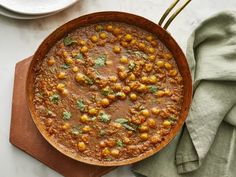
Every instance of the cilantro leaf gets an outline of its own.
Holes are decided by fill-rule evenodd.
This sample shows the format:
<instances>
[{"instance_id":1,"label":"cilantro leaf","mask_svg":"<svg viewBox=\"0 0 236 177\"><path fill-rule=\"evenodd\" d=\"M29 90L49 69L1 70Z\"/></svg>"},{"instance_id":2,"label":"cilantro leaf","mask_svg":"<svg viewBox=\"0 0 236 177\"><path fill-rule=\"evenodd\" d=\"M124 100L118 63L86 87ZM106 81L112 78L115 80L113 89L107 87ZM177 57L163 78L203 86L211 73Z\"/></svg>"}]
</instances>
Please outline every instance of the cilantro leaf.
<instances>
[{"instance_id":1,"label":"cilantro leaf","mask_svg":"<svg viewBox=\"0 0 236 177\"><path fill-rule=\"evenodd\" d=\"M109 115L105 113L102 113L99 115L100 121L107 123L110 121L110 115Z\"/></svg>"},{"instance_id":2,"label":"cilantro leaf","mask_svg":"<svg viewBox=\"0 0 236 177\"><path fill-rule=\"evenodd\" d=\"M65 120L69 120L70 119L72 115L71 112L65 111L63 113L63 119Z\"/></svg>"},{"instance_id":3,"label":"cilantro leaf","mask_svg":"<svg viewBox=\"0 0 236 177\"><path fill-rule=\"evenodd\" d=\"M128 123L128 120L124 118L119 118L115 120L116 123L125 124L123 123Z\"/></svg>"},{"instance_id":4,"label":"cilantro leaf","mask_svg":"<svg viewBox=\"0 0 236 177\"><path fill-rule=\"evenodd\" d=\"M84 58L83 54L81 53L79 53L75 58L79 60L83 60Z\"/></svg>"},{"instance_id":5,"label":"cilantro leaf","mask_svg":"<svg viewBox=\"0 0 236 177\"><path fill-rule=\"evenodd\" d=\"M51 101L56 104L59 102L59 98L60 98L58 94L53 94L53 95L49 97L50 101Z\"/></svg>"},{"instance_id":6,"label":"cilantro leaf","mask_svg":"<svg viewBox=\"0 0 236 177\"><path fill-rule=\"evenodd\" d=\"M67 36L67 38L66 36L63 40L64 45L67 46L71 45L75 43L77 43L77 41L72 39L72 38Z\"/></svg>"},{"instance_id":7,"label":"cilantro leaf","mask_svg":"<svg viewBox=\"0 0 236 177\"><path fill-rule=\"evenodd\" d=\"M124 145L122 141L123 140L117 140L116 145L119 147L123 147Z\"/></svg>"},{"instance_id":8,"label":"cilantro leaf","mask_svg":"<svg viewBox=\"0 0 236 177\"><path fill-rule=\"evenodd\" d=\"M102 55L98 57L97 57L95 61L95 67L98 67L105 66L107 57L105 56L107 55Z\"/></svg>"},{"instance_id":9,"label":"cilantro leaf","mask_svg":"<svg viewBox=\"0 0 236 177\"><path fill-rule=\"evenodd\" d=\"M77 108L78 106L79 110L83 112L85 110L85 106L84 101L80 99L81 100L77 100L76 104L77 102Z\"/></svg>"},{"instance_id":10,"label":"cilantro leaf","mask_svg":"<svg viewBox=\"0 0 236 177\"><path fill-rule=\"evenodd\" d=\"M152 85L148 87L150 92L152 93L156 93L158 89L157 86L153 85Z\"/></svg>"}]
</instances>

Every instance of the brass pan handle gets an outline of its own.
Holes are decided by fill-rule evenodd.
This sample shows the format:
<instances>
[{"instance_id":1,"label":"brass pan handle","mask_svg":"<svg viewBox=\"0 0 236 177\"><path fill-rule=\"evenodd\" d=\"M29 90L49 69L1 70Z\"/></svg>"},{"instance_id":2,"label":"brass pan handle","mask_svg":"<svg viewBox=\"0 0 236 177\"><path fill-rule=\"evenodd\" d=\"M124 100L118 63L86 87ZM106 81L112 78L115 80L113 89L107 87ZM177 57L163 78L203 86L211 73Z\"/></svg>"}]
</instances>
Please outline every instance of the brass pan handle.
<instances>
[{"instance_id":1,"label":"brass pan handle","mask_svg":"<svg viewBox=\"0 0 236 177\"><path fill-rule=\"evenodd\" d=\"M163 28L166 30L170 24L181 11L192 1L190 0L186 0L186 2L175 11L170 17L164 25ZM180 0L175 0L168 8L162 16L158 24L159 24L161 27L166 18L170 13L172 10L177 4Z\"/></svg>"}]
</instances>

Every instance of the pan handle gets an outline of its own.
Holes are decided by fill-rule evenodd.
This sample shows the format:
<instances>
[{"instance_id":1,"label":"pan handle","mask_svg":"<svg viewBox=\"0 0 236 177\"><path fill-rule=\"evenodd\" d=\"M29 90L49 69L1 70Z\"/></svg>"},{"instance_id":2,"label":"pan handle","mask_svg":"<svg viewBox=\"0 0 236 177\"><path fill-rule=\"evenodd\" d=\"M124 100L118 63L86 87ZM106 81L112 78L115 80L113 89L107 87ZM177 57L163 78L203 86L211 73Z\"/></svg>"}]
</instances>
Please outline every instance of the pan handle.
<instances>
[{"instance_id":1,"label":"pan handle","mask_svg":"<svg viewBox=\"0 0 236 177\"><path fill-rule=\"evenodd\" d=\"M186 2L175 11L170 17L164 25L163 28L166 30L170 24L181 11L192 1L190 0L186 0ZM170 13L172 10L177 4L180 0L175 0L168 8L162 16L158 24L159 24L161 27L166 18Z\"/></svg>"}]
</instances>

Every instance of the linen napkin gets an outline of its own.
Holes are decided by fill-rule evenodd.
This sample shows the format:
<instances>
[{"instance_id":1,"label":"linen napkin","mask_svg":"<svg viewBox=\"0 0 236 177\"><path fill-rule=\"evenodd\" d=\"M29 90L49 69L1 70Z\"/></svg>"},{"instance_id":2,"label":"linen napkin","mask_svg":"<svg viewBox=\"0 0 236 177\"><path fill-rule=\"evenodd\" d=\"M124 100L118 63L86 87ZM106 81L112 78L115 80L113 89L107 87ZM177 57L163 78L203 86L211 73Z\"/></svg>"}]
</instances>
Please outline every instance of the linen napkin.
<instances>
[{"instance_id":1,"label":"linen napkin","mask_svg":"<svg viewBox=\"0 0 236 177\"><path fill-rule=\"evenodd\" d=\"M193 85L194 90L192 103L187 120L182 132L178 134L172 142L164 149L155 155L133 166L133 171L137 176L160 177L236 177L236 12L222 12L202 22L194 31L189 38L187 48L187 60L192 73Z\"/></svg>"}]
</instances>

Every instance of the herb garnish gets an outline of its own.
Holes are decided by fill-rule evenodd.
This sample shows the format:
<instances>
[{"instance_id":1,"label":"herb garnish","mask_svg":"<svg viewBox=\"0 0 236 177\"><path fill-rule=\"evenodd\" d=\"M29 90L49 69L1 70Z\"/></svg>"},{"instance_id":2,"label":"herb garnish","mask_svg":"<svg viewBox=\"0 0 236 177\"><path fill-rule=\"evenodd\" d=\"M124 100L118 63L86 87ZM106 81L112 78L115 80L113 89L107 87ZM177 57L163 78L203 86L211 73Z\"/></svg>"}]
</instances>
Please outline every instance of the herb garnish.
<instances>
[{"instance_id":1,"label":"herb garnish","mask_svg":"<svg viewBox=\"0 0 236 177\"><path fill-rule=\"evenodd\" d=\"M101 121L106 123L110 121L110 115L107 114L103 112L104 113L100 113L99 117Z\"/></svg>"},{"instance_id":2,"label":"herb garnish","mask_svg":"<svg viewBox=\"0 0 236 177\"><path fill-rule=\"evenodd\" d=\"M80 99L81 100L77 100L76 104L77 102L77 106L82 113L85 109L85 106L84 101Z\"/></svg>"},{"instance_id":3,"label":"herb garnish","mask_svg":"<svg viewBox=\"0 0 236 177\"><path fill-rule=\"evenodd\" d=\"M124 145L122 141L123 140L117 140L116 145L119 147L123 147Z\"/></svg>"},{"instance_id":4,"label":"herb garnish","mask_svg":"<svg viewBox=\"0 0 236 177\"><path fill-rule=\"evenodd\" d=\"M65 46L67 46L77 43L77 41L73 39L72 38L67 36L67 37L64 38L63 42Z\"/></svg>"},{"instance_id":5,"label":"herb garnish","mask_svg":"<svg viewBox=\"0 0 236 177\"><path fill-rule=\"evenodd\" d=\"M100 138L101 137L105 135L106 133L106 131L104 130L100 130L99 133Z\"/></svg>"},{"instance_id":6,"label":"herb garnish","mask_svg":"<svg viewBox=\"0 0 236 177\"><path fill-rule=\"evenodd\" d=\"M95 82L93 80L86 76L85 77L85 82L90 85L91 85Z\"/></svg>"},{"instance_id":7,"label":"herb garnish","mask_svg":"<svg viewBox=\"0 0 236 177\"><path fill-rule=\"evenodd\" d=\"M136 65L134 62L130 62L128 66L128 68L132 71L135 69Z\"/></svg>"},{"instance_id":8,"label":"herb garnish","mask_svg":"<svg viewBox=\"0 0 236 177\"><path fill-rule=\"evenodd\" d=\"M95 61L95 67L98 67L105 66L107 57L105 56L107 55L102 55L98 57L97 57Z\"/></svg>"},{"instance_id":9,"label":"herb garnish","mask_svg":"<svg viewBox=\"0 0 236 177\"><path fill-rule=\"evenodd\" d=\"M79 60L83 60L84 58L83 54L81 53L79 53L75 58Z\"/></svg>"},{"instance_id":10,"label":"herb garnish","mask_svg":"<svg viewBox=\"0 0 236 177\"><path fill-rule=\"evenodd\" d=\"M59 102L59 98L60 98L58 94L54 94L48 98L54 103L57 104Z\"/></svg>"},{"instance_id":11,"label":"herb garnish","mask_svg":"<svg viewBox=\"0 0 236 177\"><path fill-rule=\"evenodd\" d=\"M72 115L71 112L65 111L63 113L63 119L65 120L69 120L70 119Z\"/></svg>"},{"instance_id":12,"label":"herb garnish","mask_svg":"<svg viewBox=\"0 0 236 177\"><path fill-rule=\"evenodd\" d=\"M71 67L70 66L66 64L65 64L61 65L62 70L63 69L67 69Z\"/></svg>"},{"instance_id":13,"label":"herb garnish","mask_svg":"<svg viewBox=\"0 0 236 177\"><path fill-rule=\"evenodd\" d=\"M102 95L107 96L110 94L113 94L114 93L112 89L109 87L107 87L103 89L101 93Z\"/></svg>"},{"instance_id":14,"label":"herb garnish","mask_svg":"<svg viewBox=\"0 0 236 177\"><path fill-rule=\"evenodd\" d=\"M81 133L81 131L78 126L73 126L71 130L71 133L74 135L80 135Z\"/></svg>"},{"instance_id":15,"label":"herb garnish","mask_svg":"<svg viewBox=\"0 0 236 177\"><path fill-rule=\"evenodd\" d=\"M136 131L134 127L133 127L128 124L129 122L127 119L123 118L119 118L115 120L116 123L120 123L121 125L127 129L132 131Z\"/></svg>"},{"instance_id":16,"label":"herb garnish","mask_svg":"<svg viewBox=\"0 0 236 177\"><path fill-rule=\"evenodd\" d=\"M158 89L157 86L153 85L152 85L148 86L148 87L151 93L156 93Z\"/></svg>"}]
</instances>

